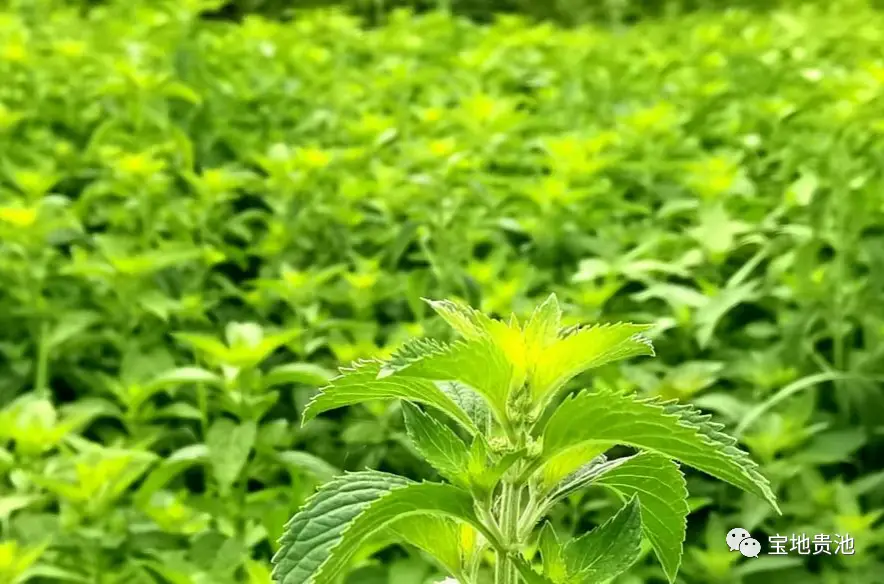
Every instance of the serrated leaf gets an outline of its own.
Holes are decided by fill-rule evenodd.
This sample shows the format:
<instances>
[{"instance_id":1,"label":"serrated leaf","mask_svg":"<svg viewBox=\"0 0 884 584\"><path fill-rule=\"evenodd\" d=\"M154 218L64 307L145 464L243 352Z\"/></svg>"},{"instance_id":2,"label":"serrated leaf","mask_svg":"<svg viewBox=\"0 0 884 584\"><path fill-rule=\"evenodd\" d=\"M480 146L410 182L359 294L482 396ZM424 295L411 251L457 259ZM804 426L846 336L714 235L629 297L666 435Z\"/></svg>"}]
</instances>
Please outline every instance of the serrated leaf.
<instances>
[{"instance_id":1,"label":"serrated leaf","mask_svg":"<svg viewBox=\"0 0 884 584\"><path fill-rule=\"evenodd\" d=\"M281 584L332 584L342 575L348 563L368 537L381 531L405 517L423 515L456 519L473 525L478 529L485 531L474 512L472 498L469 493L454 486L435 483L415 483L405 478L375 471L343 474L323 486L287 524L280 549L274 557L273 579Z\"/></svg>"},{"instance_id":2,"label":"serrated leaf","mask_svg":"<svg viewBox=\"0 0 884 584\"><path fill-rule=\"evenodd\" d=\"M587 486L596 478L606 471L613 467L623 463L626 459L617 459L610 461L604 454L600 454L563 479L551 489L547 498L552 502L558 501Z\"/></svg>"},{"instance_id":3,"label":"serrated leaf","mask_svg":"<svg viewBox=\"0 0 884 584\"><path fill-rule=\"evenodd\" d=\"M385 399L401 399L424 404L438 409L462 425L473 434L479 430L471 418L444 392L433 381L401 375L387 378L377 379L382 363L375 361L365 361L357 364L354 368L342 369L342 375L332 380L329 385L320 389L319 393L309 401L303 413L303 423L308 422L322 412L370 400Z\"/></svg>"},{"instance_id":4,"label":"serrated leaf","mask_svg":"<svg viewBox=\"0 0 884 584\"><path fill-rule=\"evenodd\" d=\"M238 424L227 418L218 418L209 429L206 438L206 443L209 453L209 458L213 474L222 491L228 490L236 481L245 465L254 444L257 432L256 424L250 421Z\"/></svg>"},{"instance_id":5,"label":"serrated leaf","mask_svg":"<svg viewBox=\"0 0 884 584\"><path fill-rule=\"evenodd\" d=\"M627 570L640 557L642 536L641 527L642 523L641 508L637 497L633 497L612 518L590 532L576 539L571 540L565 547L563 553L570 581L594 584L608 581Z\"/></svg>"},{"instance_id":6,"label":"serrated leaf","mask_svg":"<svg viewBox=\"0 0 884 584\"><path fill-rule=\"evenodd\" d=\"M475 549L477 533L473 527L444 517L426 516L413 516L395 521L388 529L391 533L390 540L411 545L430 555L450 574L460 575Z\"/></svg>"},{"instance_id":7,"label":"serrated leaf","mask_svg":"<svg viewBox=\"0 0 884 584\"><path fill-rule=\"evenodd\" d=\"M486 315L468 306L448 300L436 300L422 299L457 332L466 339L472 339L479 338L486 334L493 321Z\"/></svg>"},{"instance_id":8,"label":"serrated leaf","mask_svg":"<svg viewBox=\"0 0 884 584\"><path fill-rule=\"evenodd\" d=\"M561 584L552 581L544 575L537 572L534 569L521 555L513 553L508 556L509 561L513 564L521 577L524 581L524 584Z\"/></svg>"},{"instance_id":9,"label":"serrated leaf","mask_svg":"<svg viewBox=\"0 0 884 584\"><path fill-rule=\"evenodd\" d=\"M524 328L525 343L530 355L535 351L540 351L549 345L555 343L558 338L561 321L562 312L555 294L551 294L546 300L535 309Z\"/></svg>"},{"instance_id":10,"label":"serrated leaf","mask_svg":"<svg viewBox=\"0 0 884 584\"><path fill-rule=\"evenodd\" d=\"M543 466L541 472L541 485L547 489L551 489L560 483L583 467L590 466L600 462L606 462L603 453L610 448L607 444L596 442L585 442L563 451L551 457Z\"/></svg>"},{"instance_id":11,"label":"serrated leaf","mask_svg":"<svg viewBox=\"0 0 884 584\"><path fill-rule=\"evenodd\" d=\"M483 435L477 433L470 447L467 471L472 489L478 493L491 493L495 488L505 473L517 462L525 458L528 448L517 449L500 456L491 453L491 449Z\"/></svg>"},{"instance_id":12,"label":"serrated leaf","mask_svg":"<svg viewBox=\"0 0 884 584\"><path fill-rule=\"evenodd\" d=\"M564 584L568 578L568 571L564 556L564 550L551 523L545 522L540 531L538 542L538 547L541 555L544 575L557 584Z\"/></svg>"},{"instance_id":13,"label":"serrated leaf","mask_svg":"<svg viewBox=\"0 0 884 584\"><path fill-rule=\"evenodd\" d=\"M766 478L761 475L756 464L746 454L735 446L736 440L720 432L722 425L710 421L710 417L690 407L655 399L639 399L617 392L605 390L596 392L585 391L564 401L544 426L542 460L548 460L559 453L587 442L628 445L648 450L685 463L765 499L778 511L776 499Z\"/></svg>"},{"instance_id":14,"label":"serrated leaf","mask_svg":"<svg viewBox=\"0 0 884 584\"><path fill-rule=\"evenodd\" d=\"M385 363L380 372L381 377L404 375L438 382L457 381L466 385L485 398L498 420L505 419L507 397L514 380L513 368L507 357L489 335L453 343L449 345L430 339L421 339L408 342Z\"/></svg>"},{"instance_id":15,"label":"serrated leaf","mask_svg":"<svg viewBox=\"0 0 884 584\"><path fill-rule=\"evenodd\" d=\"M593 483L613 490L626 500L637 495L641 506L642 530L652 546L670 582L674 582L681 562L686 531L686 518L690 511L688 503L688 492L684 477L676 463L663 456L646 452L619 461L594 479Z\"/></svg>"},{"instance_id":16,"label":"serrated leaf","mask_svg":"<svg viewBox=\"0 0 884 584\"><path fill-rule=\"evenodd\" d=\"M451 382L437 382L437 387L459 405L475 424L478 428L482 429L487 428L491 421L491 415L486 401L474 390L459 382L453 381Z\"/></svg>"},{"instance_id":17,"label":"serrated leaf","mask_svg":"<svg viewBox=\"0 0 884 584\"><path fill-rule=\"evenodd\" d=\"M314 575L326 561L351 522L373 503L397 488L401 488L413 483L404 477L373 471L347 473L328 482L319 489L292 518L286 525L279 549L273 558L273 580L281 584L307 584L314 581Z\"/></svg>"},{"instance_id":18,"label":"serrated leaf","mask_svg":"<svg viewBox=\"0 0 884 584\"><path fill-rule=\"evenodd\" d=\"M433 301L424 299L446 322L468 341L491 340L491 344L502 352L512 369L510 383L504 394L509 394L510 389L521 386L526 378L529 360L529 355L524 334L514 316L509 323L498 321L468 306L447 300Z\"/></svg>"},{"instance_id":19,"label":"serrated leaf","mask_svg":"<svg viewBox=\"0 0 884 584\"><path fill-rule=\"evenodd\" d=\"M649 340L639 334L649 329L650 325L619 323L610 325L598 325L576 329L542 351L537 355L530 381L531 393L536 403L543 403L561 389L570 379L591 368L598 367L613 361L641 355L654 355L653 348Z\"/></svg>"},{"instance_id":20,"label":"serrated leaf","mask_svg":"<svg viewBox=\"0 0 884 584\"><path fill-rule=\"evenodd\" d=\"M402 406L408 435L415 447L423 457L429 463L445 478L451 482L464 487L468 487L468 480L466 476L470 458L470 452L466 444L451 429L408 402L403 402Z\"/></svg>"}]
</instances>

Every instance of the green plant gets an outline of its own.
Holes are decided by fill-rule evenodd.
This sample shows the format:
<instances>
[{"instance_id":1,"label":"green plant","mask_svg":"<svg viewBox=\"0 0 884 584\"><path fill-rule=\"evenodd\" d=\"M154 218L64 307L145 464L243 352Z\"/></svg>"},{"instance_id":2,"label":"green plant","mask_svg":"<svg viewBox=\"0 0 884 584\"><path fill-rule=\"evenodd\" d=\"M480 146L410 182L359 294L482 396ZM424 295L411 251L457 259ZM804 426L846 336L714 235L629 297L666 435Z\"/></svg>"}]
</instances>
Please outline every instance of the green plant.
<instances>
[{"instance_id":1,"label":"green plant","mask_svg":"<svg viewBox=\"0 0 884 584\"><path fill-rule=\"evenodd\" d=\"M289 522L275 558L274 578L281 584L319 584L336 582L360 548L380 534L383 541L402 541L425 551L462 584L479 583L484 549L494 552L494 584L537 583L602 583L622 574L640 557L643 536L647 538L672 582L680 565L688 511L687 488L677 460L761 497L778 510L775 495L753 461L709 417L687 405L610 390L570 392L568 382L586 370L629 357L654 354L645 325L620 324L562 328L559 303L553 294L524 322L496 320L471 308L448 301L429 301L433 309L463 338L450 344L427 340L412 340L386 360L360 361L322 388L303 411L305 423L325 411L370 400L401 399L408 434L418 451L449 483L415 482L396 475L370 470L346 474L325 484ZM557 502L592 484L613 489L625 504L612 518L588 533L563 543L550 522L539 524ZM610 458L605 454L619 444L638 450L632 455ZM536 548L542 558L542 572L534 571L531 559Z\"/></svg>"},{"instance_id":2,"label":"green plant","mask_svg":"<svg viewBox=\"0 0 884 584\"><path fill-rule=\"evenodd\" d=\"M444 325L419 298L454 298L489 313L529 317L541 290L558 294L567 325L601 320L651 323L657 358L620 360L594 370L583 387L686 402L714 415L761 466L783 511L683 465L692 508L678 582L685 584L879 584L884 558L880 454L884 439L884 175L884 14L867 0L785 1L773 12L732 9L644 19L632 27L564 27L509 15L481 24L444 12L384 11L375 27L338 10L298 11L293 20L217 19L215 0L109 0L85 15L69 0L6 0L0 8L0 543L14 576L35 584L63 581L109 584L266 584L285 521L321 483L344 471L374 468L420 480L438 477L409 441L399 401L373 401L324 414L303 427L296 422L328 370L357 359L388 358L408 337L440 337ZM860 556L745 559L723 548L719 530L737 524L760 534L852 531ZM346 584L429 584L441 574L413 547L360 552ZM623 503L598 484L566 496L545 518L564 542L607 520ZM615 584L661 584L666 573L645 544L642 557ZM627 17L649 3L615 1ZM532 2L538 11L585 2ZM452 0L453 13L486 1Z\"/></svg>"}]
</instances>

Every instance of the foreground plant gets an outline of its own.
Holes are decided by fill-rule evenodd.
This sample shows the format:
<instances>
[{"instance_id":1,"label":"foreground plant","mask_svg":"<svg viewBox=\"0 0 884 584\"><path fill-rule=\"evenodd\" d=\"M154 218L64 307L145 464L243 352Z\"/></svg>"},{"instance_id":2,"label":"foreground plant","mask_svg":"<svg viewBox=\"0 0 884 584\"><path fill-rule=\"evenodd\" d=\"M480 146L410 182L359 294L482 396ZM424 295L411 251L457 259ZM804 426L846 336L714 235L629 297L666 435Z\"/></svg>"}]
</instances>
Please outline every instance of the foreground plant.
<instances>
[{"instance_id":1,"label":"foreground plant","mask_svg":"<svg viewBox=\"0 0 884 584\"><path fill-rule=\"evenodd\" d=\"M652 345L642 334L647 325L619 324L560 329L560 307L553 295L524 323L496 321L470 308L442 300L429 303L463 338L449 345L432 340L413 340L386 361L364 361L345 371L317 394L304 411L305 422L324 411L368 400L401 398L408 433L416 448L450 484L414 481L378 471L351 472L326 483L289 522L274 561L274 579L281 584L322 584L336 582L356 554L369 542L402 542L422 549L462 584L476 584L484 551L493 551L495 584L530 583L561 584L605 582L629 568L639 557L643 536L649 540L670 581L675 578L681 559L688 505L685 482L677 460L764 498L776 508L775 496L757 467L709 417L688 406L609 391L581 391L567 396L566 383L585 370L631 356L653 355ZM543 518L560 499L592 484L613 490L626 503L610 520L583 536L563 542ZM635 447L637 454L609 460L604 453L617 444ZM528 550L536 545L542 558L541 572L534 569Z\"/></svg>"}]
</instances>

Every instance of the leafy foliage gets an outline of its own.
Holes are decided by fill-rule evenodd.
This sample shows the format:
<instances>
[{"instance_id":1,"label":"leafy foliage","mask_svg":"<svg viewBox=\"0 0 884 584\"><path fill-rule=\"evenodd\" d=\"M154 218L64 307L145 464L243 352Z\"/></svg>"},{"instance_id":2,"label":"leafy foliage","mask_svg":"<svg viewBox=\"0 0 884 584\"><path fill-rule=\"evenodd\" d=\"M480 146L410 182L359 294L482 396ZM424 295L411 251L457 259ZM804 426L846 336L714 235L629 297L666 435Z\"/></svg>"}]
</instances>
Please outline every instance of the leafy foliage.
<instances>
[{"instance_id":1,"label":"leafy foliage","mask_svg":"<svg viewBox=\"0 0 884 584\"><path fill-rule=\"evenodd\" d=\"M492 504L507 478L531 478L539 516L566 542L607 521L632 496L639 498L644 542L640 557L616 584L658 583L675 575L686 584L796 581L817 584L877 582L882 568L881 386L884 345L881 167L882 15L870 2L769 2L759 11L734 9L730 2L688 14L700 2L604 3L604 22L628 22L641 12L665 16L614 29L599 25L566 28L510 16L474 23L439 11L416 15L371 7L373 27L341 12L299 10L292 21L219 19L214 0L106 1L86 15L72 0L8 0L0 10L0 581L49 582L268 584L284 523L319 486L346 472L377 468L418 481L453 477L450 467L423 461L402 420L402 385L423 398L410 413L468 447L468 465L457 486ZM636 398L639 410L663 408L725 453L732 447L696 412L711 413L758 463L783 512L670 458L594 439L560 451L534 470L545 450L539 435L561 400L594 400L603 395ZM495 554L473 526L432 518L438 537L430 540L417 522L392 524L352 557L349 584L431 583L459 569L485 577ZM743 559L724 549L721 535L737 524L764 538L779 533L849 533L857 543L855 556ZM384 399L365 401L359 387L313 396L352 363L364 372L389 364L397 373L371 381ZM578 333L587 343L552 363L578 358L564 381L530 358ZM479 338L490 365L463 381L435 379ZM562 13L583 3L534 2L525 9ZM438 360L414 361L427 335L439 350ZM619 348L599 353L594 337L622 334ZM512 559L528 581L550 580L533 566ZM312 412L343 406L298 426L310 402ZM527 430L533 440L512 450L506 442ZM475 14L465 1L451 3L456 12ZM445 337L448 318L462 339ZM514 311L520 326L496 318ZM555 291L562 307L543 299Z\"/></svg>"},{"instance_id":2,"label":"leafy foliage","mask_svg":"<svg viewBox=\"0 0 884 584\"><path fill-rule=\"evenodd\" d=\"M756 465L707 419L690 408L607 391L583 392L557 405L547 424L538 428L529 423L528 414L534 407L529 390L540 362L549 379L568 379L584 370L631 351L618 349L627 341L647 347L650 341L635 338L642 326L618 325L624 332L581 337L581 332L607 329L560 330L560 310L554 294L522 326L514 316L505 324L452 302L434 304L447 321L469 340L454 351L458 359L449 359L450 351L432 342L412 343L384 364L368 371L350 370L319 391L312 404L339 393L342 384L359 388L353 399L404 398L405 424L416 449L446 478L469 489L472 453L455 432L412 404L426 400L413 382L415 369L432 381L456 381L473 388L493 408L496 402L506 404L493 426L474 436L474 444L501 441L494 465L509 457L508 471L493 477L484 490L470 491L435 483L407 486L384 497L378 489L394 489L402 478L370 473L353 475L331 483L288 523L273 575L281 584L333 582L366 537L402 517L425 513L435 519L426 521L426 529L439 528L438 519L458 519L477 529L496 553L495 584L514 584L521 579L590 583L608 581L628 569L640 557L643 528L641 508L651 511L652 521L645 530L663 561L669 581L674 581L681 554L687 503L683 477L677 467L667 466L668 458L681 460L778 505L766 479L759 474ZM561 495L557 490L544 502L531 483L550 477L541 470L544 463L568 450L577 476L567 476L559 489L569 492L589 485L599 476L620 494L631 491L629 502L612 519L592 531L561 545L548 525L540 532L544 577L534 573L524 560L524 550L532 530ZM621 442L651 453L611 463L582 447L586 442L603 443L605 450ZM451 570L462 584L477 584L479 563ZM513 385L511 375L497 376L497 371L525 371L521 385ZM508 362L503 367L486 359L490 346ZM400 395L390 394L385 384L398 382L409 389ZM561 344L577 338L579 343L562 351ZM642 480L658 484L652 489L642 488ZM450 566L447 552L438 562ZM676 498L660 501L660 492ZM541 395L555 390L544 384ZM313 418L309 406L304 420ZM327 408L342 404L325 401Z\"/></svg>"}]
</instances>

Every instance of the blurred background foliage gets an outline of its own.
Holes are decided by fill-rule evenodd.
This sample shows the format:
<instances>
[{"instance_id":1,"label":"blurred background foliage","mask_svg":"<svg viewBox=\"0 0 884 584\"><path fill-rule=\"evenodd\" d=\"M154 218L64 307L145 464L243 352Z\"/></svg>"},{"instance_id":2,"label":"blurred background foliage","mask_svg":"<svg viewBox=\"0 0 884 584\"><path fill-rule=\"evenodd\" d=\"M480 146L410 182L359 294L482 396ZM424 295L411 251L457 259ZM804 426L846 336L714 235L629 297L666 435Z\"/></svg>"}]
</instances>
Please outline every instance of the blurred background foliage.
<instances>
[{"instance_id":1,"label":"blurred background foliage","mask_svg":"<svg viewBox=\"0 0 884 584\"><path fill-rule=\"evenodd\" d=\"M4 0L0 21L0 582L269 584L268 565L284 522L320 482L346 469L380 468L418 477L432 476L404 439L398 407L378 404L346 410L300 428L298 415L313 389L354 359L387 354L407 337L444 332L419 298L458 297L495 314L522 314L550 292L557 292L572 322L631 320L651 323L658 356L596 370L578 382L691 401L717 417L765 467L783 501L784 516L696 473L688 477L694 505L680 580L683 584L794 581L811 584L878 584L884 571L884 393L884 17L872 3L855 0L823 2L456 2L400 10L392 3L345 3L309 10L289 2ZM848 534L856 541L856 555L743 558L727 551L723 535L738 524L763 541L774 534ZM430 583L439 575L414 551L394 548L360 556L350 583ZM564 530L583 531L610 515L615 503L593 490L572 497L553 519ZM664 582L650 557L617 584Z\"/></svg>"},{"instance_id":2,"label":"blurred background foliage","mask_svg":"<svg viewBox=\"0 0 884 584\"><path fill-rule=\"evenodd\" d=\"M218 0L204 17L240 19L248 15L257 14L272 18L285 19L296 17L300 11L318 8L339 7L365 19L366 23L379 24L393 10L405 8L420 13L437 10L444 10L479 21L488 21L501 14L517 14L540 20L551 20L564 25L598 22L609 24L625 24L654 18L678 16L700 11L715 11L735 8L756 11L766 11L817 4L824 5L824 0L269 0L268 0ZM106 3L110 0L66 0L71 4L80 6L86 10ZM877 6L879 0L873 0L871 5Z\"/></svg>"}]
</instances>

